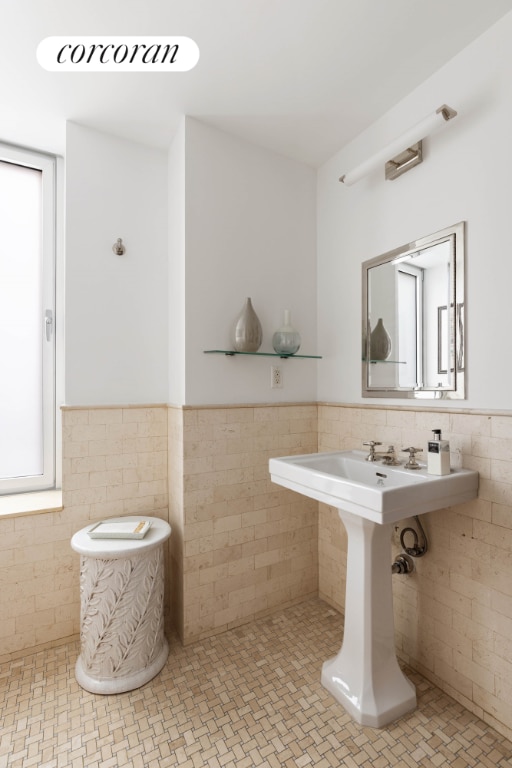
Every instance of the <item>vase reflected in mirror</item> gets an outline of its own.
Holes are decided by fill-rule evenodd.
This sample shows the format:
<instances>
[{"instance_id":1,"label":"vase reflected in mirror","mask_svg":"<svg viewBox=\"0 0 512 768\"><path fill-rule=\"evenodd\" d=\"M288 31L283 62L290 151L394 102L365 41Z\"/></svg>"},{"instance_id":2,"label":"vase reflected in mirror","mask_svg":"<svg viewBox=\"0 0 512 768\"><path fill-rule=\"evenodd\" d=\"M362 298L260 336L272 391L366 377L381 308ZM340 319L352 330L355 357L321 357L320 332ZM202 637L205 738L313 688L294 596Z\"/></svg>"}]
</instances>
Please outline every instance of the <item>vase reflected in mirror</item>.
<instances>
[{"instance_id":1,"label":"vase reflected in mirror","mask_svg":"<svg viewBox=\"0 0 512 768\"><path fill-rule=\"evenodd\" d=\"M384 361L388 359L391 353L392 346L390 337L384 326L382 318L379 318L377 323L370 335L370 360L380 361Z\"/></svg>"}]
</instances>

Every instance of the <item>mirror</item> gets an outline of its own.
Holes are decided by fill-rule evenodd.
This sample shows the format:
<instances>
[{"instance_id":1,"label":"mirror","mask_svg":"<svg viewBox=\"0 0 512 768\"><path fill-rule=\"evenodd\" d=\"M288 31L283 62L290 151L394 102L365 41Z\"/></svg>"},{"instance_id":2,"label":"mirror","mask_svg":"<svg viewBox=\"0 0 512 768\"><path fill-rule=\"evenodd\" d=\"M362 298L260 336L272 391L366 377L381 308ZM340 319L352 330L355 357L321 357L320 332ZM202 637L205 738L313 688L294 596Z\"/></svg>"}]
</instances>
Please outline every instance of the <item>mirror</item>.
<instances>
[{"instance_id":1,"label":"mirror","mask_svg":"<svg viewBox=\"0 0 512 768\"><path fill-rule=\"evenodd\" d=\"M363 312L362 395L368 397L465 398L465 338L464 253L465 223L461 222L453 226L367 261L362 264Z\"/></svg>"}]
</instances>

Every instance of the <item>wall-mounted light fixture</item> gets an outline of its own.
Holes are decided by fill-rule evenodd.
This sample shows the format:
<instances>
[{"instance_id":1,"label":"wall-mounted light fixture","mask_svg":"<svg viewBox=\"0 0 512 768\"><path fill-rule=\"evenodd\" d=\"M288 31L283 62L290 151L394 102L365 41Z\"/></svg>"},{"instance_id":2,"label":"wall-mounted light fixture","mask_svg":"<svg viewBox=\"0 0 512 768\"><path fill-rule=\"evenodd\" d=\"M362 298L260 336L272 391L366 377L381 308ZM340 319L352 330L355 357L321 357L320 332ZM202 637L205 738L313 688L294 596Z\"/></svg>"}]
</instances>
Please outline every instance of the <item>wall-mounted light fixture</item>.
<instances>
[{"instance_id":1,"label":"wall-mounted light fixture","mask_svg":"<svg viewBox=\"0 0 512 768\"><path fill-rule=\"evenodd\" d=\"M339 180L347 186L352 185L370 173L385 162L385 178L391 180L397 177L422 162L422 140L456 116L458 112L444 104L433 113L426 117L373 156L348 173L341 176Z\"/></svg>"}]
</instances>

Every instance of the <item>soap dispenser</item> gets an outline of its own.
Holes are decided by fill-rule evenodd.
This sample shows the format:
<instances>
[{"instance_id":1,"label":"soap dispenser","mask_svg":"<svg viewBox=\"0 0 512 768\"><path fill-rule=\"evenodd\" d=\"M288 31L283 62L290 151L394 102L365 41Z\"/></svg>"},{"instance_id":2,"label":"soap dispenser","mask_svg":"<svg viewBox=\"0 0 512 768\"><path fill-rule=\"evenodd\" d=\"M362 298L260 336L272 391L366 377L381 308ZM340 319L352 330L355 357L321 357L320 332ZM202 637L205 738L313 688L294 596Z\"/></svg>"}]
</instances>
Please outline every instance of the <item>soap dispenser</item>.
<instances>
[{"instance_id":1,"label":"soap dispenser","mask_svg":"<svg viewBox=\"0 0 512 768\"><path fill-rule=\"evenodd\" d=\"M427 470L429 474L440 475L446 475L450 473L450 454L449 441L441 439L441 429L435 429L433 432L433 438L428 442L427 465Z\"/></svg>"}]
</instances>

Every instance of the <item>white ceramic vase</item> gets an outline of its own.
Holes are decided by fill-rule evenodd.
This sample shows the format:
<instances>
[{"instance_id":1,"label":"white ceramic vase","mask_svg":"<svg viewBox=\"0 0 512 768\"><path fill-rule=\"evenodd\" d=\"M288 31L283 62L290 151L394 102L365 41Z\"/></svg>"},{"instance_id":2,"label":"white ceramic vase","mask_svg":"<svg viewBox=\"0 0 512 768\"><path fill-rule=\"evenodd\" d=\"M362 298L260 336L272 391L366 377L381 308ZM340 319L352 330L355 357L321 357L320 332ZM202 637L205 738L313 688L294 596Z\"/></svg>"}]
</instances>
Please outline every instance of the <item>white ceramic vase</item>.
<instances>
[{"instance_id":1,"label":"white ceramic vase","mask_svg":"<svg viewBox=\"0 0 512 768\"><path fill-rule=\"evenodd\" d=\"M234 349L238 352L255 352L260 348L262 341L262 327L260 322L252 305L251 298L247 298L241 314L236 322L234 334Z\"/></svg>"}]
</instances>

